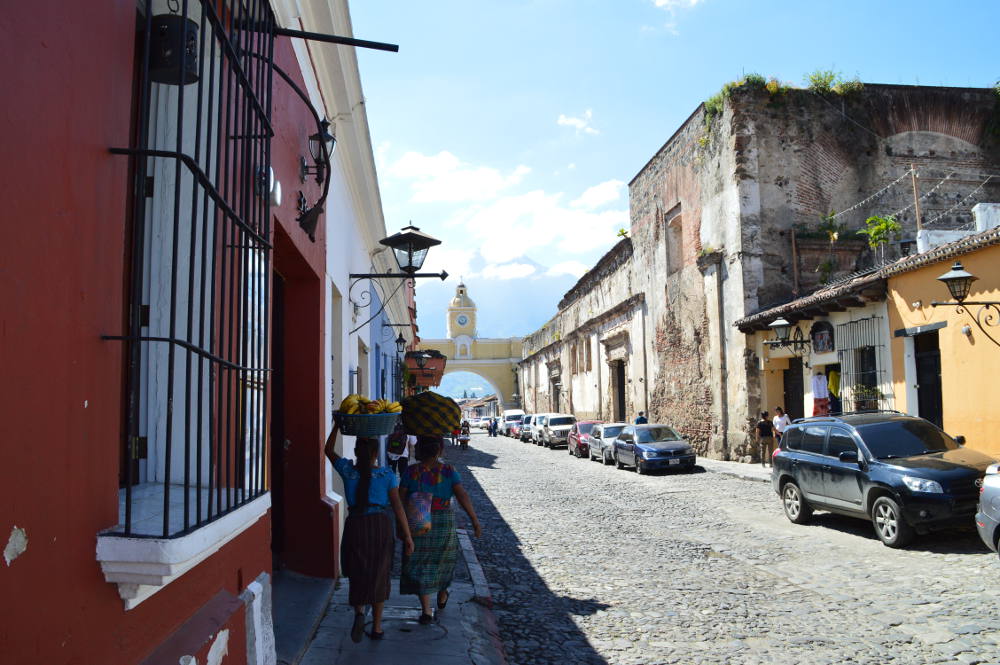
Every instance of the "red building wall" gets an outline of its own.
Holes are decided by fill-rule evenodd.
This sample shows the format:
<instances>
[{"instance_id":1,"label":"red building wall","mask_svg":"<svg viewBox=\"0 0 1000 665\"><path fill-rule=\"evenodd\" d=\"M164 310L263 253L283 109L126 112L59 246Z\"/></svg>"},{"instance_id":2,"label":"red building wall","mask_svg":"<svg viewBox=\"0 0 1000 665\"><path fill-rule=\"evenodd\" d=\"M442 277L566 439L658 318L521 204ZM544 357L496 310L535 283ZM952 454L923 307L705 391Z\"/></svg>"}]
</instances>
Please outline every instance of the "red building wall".
<instances>
[{"instance_id":1,"label":"red building wall","mask_svg":"<svg viewBox=\"0 0 1000 665\"><path fill-rule=\"evenodd\" d=\"M97 533L117 523L119 458L123 409L122 344L101 339L101 335L123 332L127 158L108 154L109 146L128 146L136 12L132 0L89 3L42 0L8 4L0 15L0 53L5 64L0 76L5 102L0 124L0 177L5 193L3 259L0 263L0 431L0 488L0 538L4 544L14 525L27 531L28 549L8 565L0 563L0 660L13 663L128 663L141 661L222 589L234 594L271 566L269 516L262 519L214 555L127 613L114 585L105 581L95 556ZM312 121L298 99L276 79L274 169L286 188L285 203L273 213L291 240L276 265L298 259L306 285L295 311L311 324L289 349L297 366L322 366L324 229L311 244L295 222L294 199L299 154L305 154ZM292 527L328 531L301 564L302 569L332 571L335 515L323 506L316 480L322 473L322 378L308 376L296 391L295 438L315 450L290 472L308 477L310 510ZM277 61L289 71L297 68L287 40L279 40Z\"/></svg>"}]
</instances>

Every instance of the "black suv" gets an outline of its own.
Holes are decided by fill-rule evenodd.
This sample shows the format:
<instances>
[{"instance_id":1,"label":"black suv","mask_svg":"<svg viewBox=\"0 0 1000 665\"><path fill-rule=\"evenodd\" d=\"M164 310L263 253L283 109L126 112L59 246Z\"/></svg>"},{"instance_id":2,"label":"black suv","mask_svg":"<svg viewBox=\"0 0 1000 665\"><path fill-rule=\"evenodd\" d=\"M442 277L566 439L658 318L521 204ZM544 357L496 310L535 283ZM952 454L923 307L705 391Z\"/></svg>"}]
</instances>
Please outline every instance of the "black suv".
<instances>
[{"instance_id":1,"label":"black suv","mask_svg":"<svg viewBox=\"0 0 1000 665\"><path fill-rule=\"evenodd\" d=\"M815 508L871 520L880 539L889 547L904 547L916 534L943 528L972 525L978 501L977 482L994 460L980 453L962 448L964 437L954 439L926 420L893 412L870 412L798 419L785 432L773 460L772 485L781 498L786 516L797 525L808 520Z\"/></svg>"}]
</instances>

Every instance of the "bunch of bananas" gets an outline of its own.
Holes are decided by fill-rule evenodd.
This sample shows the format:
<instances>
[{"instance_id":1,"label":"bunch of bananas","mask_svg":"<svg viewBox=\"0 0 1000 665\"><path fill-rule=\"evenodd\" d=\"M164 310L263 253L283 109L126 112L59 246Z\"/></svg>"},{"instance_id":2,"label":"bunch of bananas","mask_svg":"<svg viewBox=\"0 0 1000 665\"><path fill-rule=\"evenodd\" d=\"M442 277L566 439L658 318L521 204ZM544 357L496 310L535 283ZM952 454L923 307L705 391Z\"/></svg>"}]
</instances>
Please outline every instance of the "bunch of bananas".
<instances>
[{"instance_id":1,"label":"bunch of bananas","mask_svg":"<svg viewBox=\"0 0 1000 665\"><path fill-rule=\"evenodd\" d=\"M369 414L392 413L398 413L402 411L402 406L397 402L391 402L383 399L375 400L371 400L362 395L356 394L350 394L342 402L340 406L340 412L347 414Z\"/></svg>"}]
</instances>

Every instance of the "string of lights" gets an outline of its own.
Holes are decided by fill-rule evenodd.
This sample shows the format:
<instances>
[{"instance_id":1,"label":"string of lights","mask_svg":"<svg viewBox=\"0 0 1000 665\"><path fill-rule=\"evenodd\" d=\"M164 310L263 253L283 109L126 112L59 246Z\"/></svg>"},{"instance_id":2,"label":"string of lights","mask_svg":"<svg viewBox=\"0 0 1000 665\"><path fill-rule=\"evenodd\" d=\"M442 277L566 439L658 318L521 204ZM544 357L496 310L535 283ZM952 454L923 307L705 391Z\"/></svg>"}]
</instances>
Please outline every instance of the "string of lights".
<instances>
[{"instance_id":1,"label":"string of lights","mask_svg":"<svg viewBox=\"0 0 1000 665\"><path fill-rule=\"evenodd\" d=\"M881 196L897 185L912 173L913 169L907 169L900 177L888 185L846 209L839 212L834 215L834 220L847 213L851 212L865 206Z\"/></svg>"},{"instance_id":2,"label":"string of lights","mask_svg":"<svg viewBox=\"0 0 1000 665\"><path fill-rule=\"evenodd\" d=\"M976 188L960 200L944 211L925 223L924 227L930 226L940 221L958 207L963 207L971 199L978 201L974 196L988 184L990 180L998 176L988 175Z\"/></svg>"},{"instance_id":3,"label":"string of lights","mask_svg":"<svg viewBox=\"0 0 1000 665\"><path fill-rule=\"evenodd\" d=\"M952 172L947 175L929 190L920 194L917 200L897 210L890 215L891 217L896 218L915 207L917 201L921 201L933 194L946 182L952 178L956 173Z\"/></svg>"}]
</instances>

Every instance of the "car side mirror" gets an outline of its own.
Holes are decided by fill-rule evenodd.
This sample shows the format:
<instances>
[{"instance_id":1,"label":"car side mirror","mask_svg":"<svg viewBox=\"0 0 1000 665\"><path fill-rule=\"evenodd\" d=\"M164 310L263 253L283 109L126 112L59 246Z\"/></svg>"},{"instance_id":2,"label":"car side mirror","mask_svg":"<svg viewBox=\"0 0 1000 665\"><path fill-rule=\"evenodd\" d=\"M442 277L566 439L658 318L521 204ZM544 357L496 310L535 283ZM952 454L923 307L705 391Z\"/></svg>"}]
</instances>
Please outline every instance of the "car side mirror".
<instances>
[{"instance_id":1,"label":"car side mirror","mask_svg":"<svg viewBox=\"0 0 1000 665\"><path fill-rule=\"evenodd\" d=\"M965 437L963 435L959 435L955 437L955 441L961 446L965 445L966 441Z\"/></svg>"},{"instance_id":2,"label":"car side mirror","mask_svg":"<svg viewBox=\"0 0 1000 665\"><path fill-rule=\"evenodd\" d=\"M856 451L844 451L839 453L838 458L840 462L847 463L858 463L859 459L858 452Z\"/></svg>"}]
</instances>

